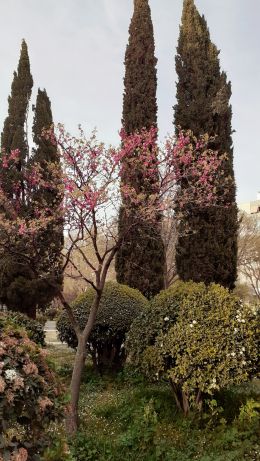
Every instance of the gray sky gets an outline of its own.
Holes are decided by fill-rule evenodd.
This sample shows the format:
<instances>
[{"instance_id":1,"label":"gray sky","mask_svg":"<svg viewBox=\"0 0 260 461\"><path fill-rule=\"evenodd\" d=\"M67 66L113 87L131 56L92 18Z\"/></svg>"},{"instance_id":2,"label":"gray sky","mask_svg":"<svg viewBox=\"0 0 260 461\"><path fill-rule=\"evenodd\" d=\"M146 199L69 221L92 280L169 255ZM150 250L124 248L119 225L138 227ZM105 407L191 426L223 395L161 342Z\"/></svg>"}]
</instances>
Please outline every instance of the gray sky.
<instances>
[{"instance_id":1,"label":"gray sky","mask_svg":"<svg viewBox=\"0 0 260 461\"><path fill-rule=\"evenodd\" d=\"M17 66L22 38L26 39L29 49L31 68L35 86L32 103L34 102L36 89L45 87L51 99L55 121L64 123L69 130L75 131L79 122L88 132L97 127L100 140L117 145L121 117L124 68L123 64L125 49L128 38L128 29L133 7L133 0L0 0L0 64L1 68L0 89L0 127L2 128L7 109L7 99L10 89L13 71ZM260 187L260 137L258 132L260 107L260 54L259 50L260 32L259 26L260 8L260 0L195 0L200 12L205 14L213 40L221 51L220 56L221 64L232 83L233 92L232 101L233 109L234 147L235 167L238 190L238 202L254 200ZM175 102L175 81L174 58L181 16L182 0L150 0L155 31L156 53L158 60L158 96L160 137L163 139L167 132L172 132L173 106Z\"/></svg>"}]
</instances>

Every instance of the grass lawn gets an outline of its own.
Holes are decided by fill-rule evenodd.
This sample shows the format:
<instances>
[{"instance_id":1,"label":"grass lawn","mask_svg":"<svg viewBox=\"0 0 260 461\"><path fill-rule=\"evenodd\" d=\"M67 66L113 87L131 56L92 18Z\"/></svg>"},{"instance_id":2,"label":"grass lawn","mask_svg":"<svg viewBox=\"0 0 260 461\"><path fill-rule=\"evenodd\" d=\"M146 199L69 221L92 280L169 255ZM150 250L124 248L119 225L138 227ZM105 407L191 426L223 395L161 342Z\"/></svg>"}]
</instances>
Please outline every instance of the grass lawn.
<instances>
[{"instance_id":1,"label":"grass lawn","mask_svg":"<svg viewBox=\"0 0 260 461\"><path fill-rule=\"evenodd\" d=\"M83 379L80 403L80 416L81 420L80 433L74 442L70 444L72 456L67 459L78 461L188 461L196 460L203 461L260 461L260 427L257 415L256 402L260 403L260 383L251 384L238 389L232 389L216 397L217 407L213 401L210 409L204 417L194 415L184 419L177 411L170 388L166 382L150 383L134 372L130 365L116 376L98 376L93 371L90 364L87 364ZM65 384L68 385L72 367L74 352L68 349L51 347L50 356ZM243 419L239 419L240 407L249 399L254 399L255 403L246 407L246 414ZM47 461L55 461L59 459L50 456Z\"/></svg>"}]
</instances>

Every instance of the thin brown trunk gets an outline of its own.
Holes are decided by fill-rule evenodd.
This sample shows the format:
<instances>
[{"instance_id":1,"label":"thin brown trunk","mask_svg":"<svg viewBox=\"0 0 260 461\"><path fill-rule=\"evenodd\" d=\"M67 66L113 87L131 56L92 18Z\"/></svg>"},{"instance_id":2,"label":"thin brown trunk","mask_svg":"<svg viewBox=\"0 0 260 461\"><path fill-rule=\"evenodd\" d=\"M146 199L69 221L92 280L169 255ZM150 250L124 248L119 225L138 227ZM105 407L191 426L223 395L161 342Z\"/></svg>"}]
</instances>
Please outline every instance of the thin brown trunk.
<instances>
[{"instance_id":1,"label":"thin brown trunk","mask_svg":"<svg viewBox=\"0 0 260 461\"><path fill-rule=\"evenodd\" d=\"M72 376L70 386L71 398L66 418L66 426L67 432L71 435L75 434L77 430L79 421L78 420L78 406L80 391L81 380L86 358L86 344L82 335L78 339L78 345L75 358Z\"/></svg>"},{"instance_id":2,"label":"thin brown trunk","mask_svg":"<svg viewBox=\"0 0 260 461\"><path fill-rule=\"evenodd\" d=\"M177 386L173 383L171 379L170 378L170 383L174 396L177 407L179 410L179 411L183 412L183 410L181 402L178 394L179 394Z\"/></svg>"},{"instance_id":3,"label":"thin brown trunk","mask_svg":"<svg viewBox=\"0 0 260 461\"><path fill-rule=\"evenodd\" d=\"M196 404L200 413L202 410L202 394L201 390L198 390L197 396L196 399Z\"/></svg>"},{"instance_id":4,"label":"thin brown trunk","mask_svg":"<svg viewBox=\"0 0 260 461\"><path fill-rule=\"evenodd\" d=\"M187 416L189 414L190 410L189 402L188 397L188 396L183 390L182 392L182 403L184 415Z\"/></svg>"},{"instance_id":5,"label":"thin brown trunk","mask_svg":"<svg viewBox=\"0 0 260 461\"><path fill-rule=\"evenodd\" d=\"M78 343L74 364L72 376L70 386L71 398L67 414L66 421L66 428L69 435L74 435L77 431L79 422L78 413L78 407L82 374L84 368L86 357L86 345L90 334L95 322L101 296L100 293L97 293L93 304L91 308L89 317L86 325L84 331L77 335Z\"/></svg>"},{"instance_id":6,"label":"thin brown trunk","mask_svg":"<svg viewBox=\"0 0 260 461\"><path fill-rule=\"evenodd\" d=\"M188 415L190 411L189 398L188 394L185 393L181 388L181 387L173 383L171 379L170 380L170 384L173 391L174 396L178 409L186 416Z\"/></svg>"}]
</instances>

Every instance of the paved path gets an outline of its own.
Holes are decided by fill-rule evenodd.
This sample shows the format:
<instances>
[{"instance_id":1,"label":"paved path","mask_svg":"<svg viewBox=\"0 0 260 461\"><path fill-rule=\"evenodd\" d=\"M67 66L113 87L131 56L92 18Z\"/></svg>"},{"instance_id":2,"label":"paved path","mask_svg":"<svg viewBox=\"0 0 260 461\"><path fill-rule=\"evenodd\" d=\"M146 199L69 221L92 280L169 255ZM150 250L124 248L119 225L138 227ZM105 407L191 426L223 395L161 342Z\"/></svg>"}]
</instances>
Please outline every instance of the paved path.
<instances>
[{"instance_id":1,"label":"paved path","mask_svg":"<svg viewBox=\"0 0 260 461\"><path fill-rule=\"evenodd\" d=\"M56 321L47 321L45 324L44 328L45 334L45 340L47 344L57 345L61 345L62 344L59 339L58 337L58 333L56 327Z\"/></svg>"}]
</instances>

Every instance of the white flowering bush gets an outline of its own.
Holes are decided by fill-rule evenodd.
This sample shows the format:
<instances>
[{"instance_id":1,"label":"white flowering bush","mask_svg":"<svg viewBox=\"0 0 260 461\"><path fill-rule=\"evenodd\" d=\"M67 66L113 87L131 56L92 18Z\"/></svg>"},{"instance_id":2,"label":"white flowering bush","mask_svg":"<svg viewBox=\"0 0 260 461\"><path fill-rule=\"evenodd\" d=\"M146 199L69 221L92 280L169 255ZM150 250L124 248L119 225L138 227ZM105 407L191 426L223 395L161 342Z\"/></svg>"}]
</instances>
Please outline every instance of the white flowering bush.
<instances>
[{"instance_id":1,"label":"white flowering bush","mask_svg":"<svg viewBox=\"0 0 260 461\"><path fill-rule=\"evenodd\" d=\"M62 402L63 390L54 373L50 368L46 360L46 352L29 339L25 331L5 317L1 315L0 320L0 461L4 460L25 461L30 460L35 461L41 459L41 453L46 443L45 435L47 427L51 422L62 415Z\"/></svg>"},{"instance_id":2,"label":"white flowering bush","mask_svg":"<svg viewBox=\"0 0 260 461\"><path fill-rule=\"evenodd\" d=\"M154 299L153 305L158 304L153 316L159 316L161 326L157 331L157 335L141 335L141 327L135 328L140 319L133 324L128 340L128 346L131 350L133 359L137 366L150 377L163 377L169 379L171 384L178 407L185 413L189 413L192 403L202 409L203 397L212 395L216 390L246 381L258 373L259 316L257 311L253 311L250 306L242 304L236 296L220 286L213 284L208 287L203 284L181 283L168 291L168 298L176 296L176 300L179 304L174 313L174 320L171 314L165 315L165 308L161 317L159 306L160 295ZM142 328L146 329L146 323Z\"/></svg>"}]
</instances>

